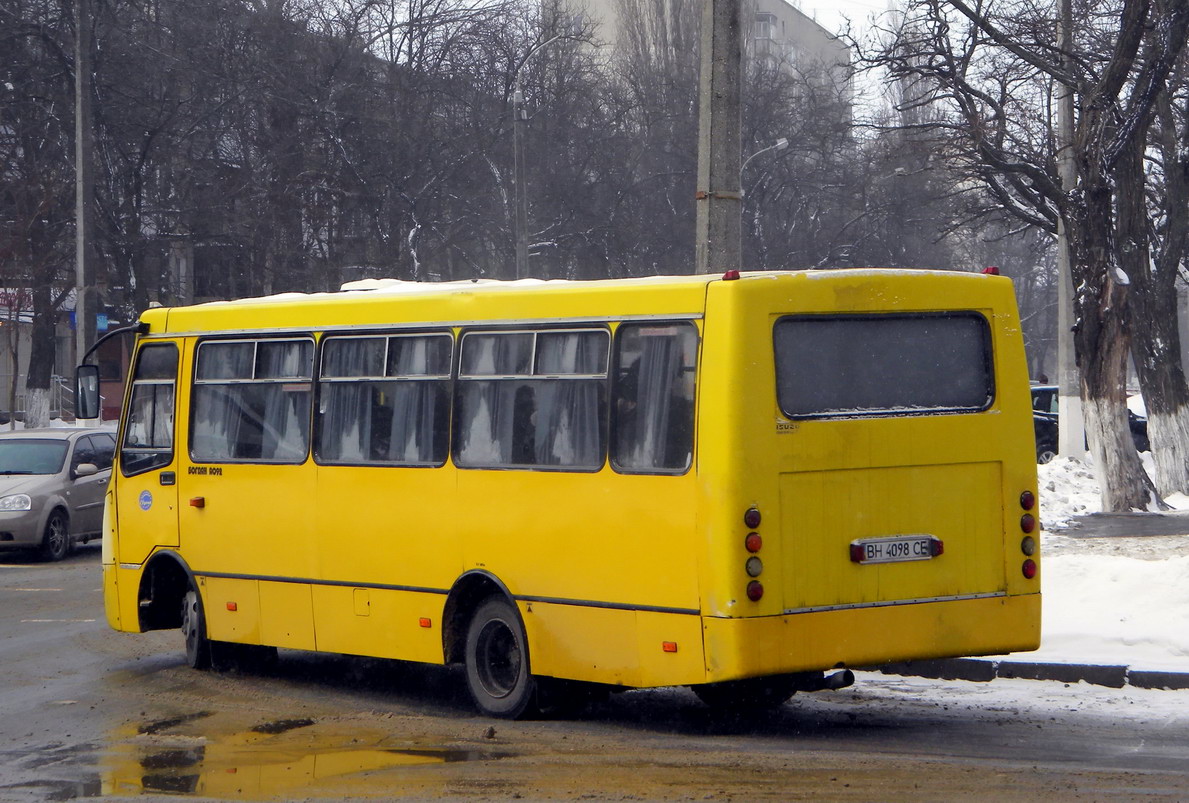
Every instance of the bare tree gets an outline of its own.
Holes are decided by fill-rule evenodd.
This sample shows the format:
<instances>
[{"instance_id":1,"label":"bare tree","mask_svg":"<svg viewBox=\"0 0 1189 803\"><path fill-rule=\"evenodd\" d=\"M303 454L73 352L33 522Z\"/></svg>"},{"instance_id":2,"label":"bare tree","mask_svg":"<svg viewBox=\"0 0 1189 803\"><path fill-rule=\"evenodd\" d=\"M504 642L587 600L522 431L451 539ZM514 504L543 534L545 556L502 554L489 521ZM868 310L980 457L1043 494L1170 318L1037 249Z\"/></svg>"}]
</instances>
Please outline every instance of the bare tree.
<instances>
[{"instance_id":1,"label":"bare tree","mask_svg":"<svg viewBox=\"0 0 1189 803\"><path fill-rule=\"evenodd\" d=\"M1075 340L1090 447L1097 463L1105 510L1143 509L1152 503L1155 490L1133 449L1126 417L1125 386L1130 330L1128 308L1130 281L1123 268L1118 246L1127 240L1127 218L1117 210L1118 192L1144 186L1127 153L1144 143L1157 100L1184 45L1189 12L1183 2L1124 0L1106 9L1099 2L1079 9L1078 53L1061 53L1056 49L1056 10L1032 3L990 0L972 7L962 0L911 0L901 26L887 33L888 44L867 55L869 64L886 67L895 78L909 82L914 91L904 104L945 110L944 119L924 126L946 137L955 158L1000 207L1030 225L1055 233L1057 218L1064 222L1072 257L1077 322ZM1077 186L1065 191L1057 178L1055 134L1048 123L1053 86L1062 83L1074 92L1078 109L1073 148Z\"/></svg>"}]
</instances>

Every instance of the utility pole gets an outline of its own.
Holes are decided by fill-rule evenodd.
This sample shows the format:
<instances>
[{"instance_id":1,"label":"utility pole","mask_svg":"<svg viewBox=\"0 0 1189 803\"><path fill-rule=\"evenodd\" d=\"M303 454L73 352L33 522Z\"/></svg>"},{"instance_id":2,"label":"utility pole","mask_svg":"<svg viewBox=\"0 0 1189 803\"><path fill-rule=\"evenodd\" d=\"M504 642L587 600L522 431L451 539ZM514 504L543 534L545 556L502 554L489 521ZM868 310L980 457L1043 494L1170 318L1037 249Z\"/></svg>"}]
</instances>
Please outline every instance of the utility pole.
<instances>
[{"instance_id":1,"label":"utility pole","mask_svg":"<svg viewBox=\"0 0 1189 803\"><path fill-rule=\"evenodd\" d=\"M96 275L91 239L93 228L93 145L91 100L92 94L91 0L75 0L75 158L76 180L76 265L75 334L76 362L81 363L86 352L95 341L97 304Z\"/></svg>"},{"instance_id":2,"label":"utility pole","mask_svg":"<svg viewBox=\"0 0 1189 803\"><path fill-rule=\"evenodd\" d=\"M696 193L696 273L715 273L741 268L741 69L742 57L741 0L703 0L699 109L698 169Z\"/></svg>"},{"instance_id":3,"label":"utility pole","mask_svg":"<svg viewBox=\"0 0 1189 803\"><path fill-rule=\"evenodd\" d=\"M1080 458L1085 455L1084 417L1082 412L1080 375L1076 364L1073 331L1075 321L1071 257L1064 217L1058 216L1058 313L1057 346L1058 414L1059 427L1057 448L1060 456ZM1076 187L1077 177L1073 151L1074 123L1074 87L1060 82L1057 108L1058 124L1058 167L1063 193L1069 193ZM1071 75L1074 68L1070 54L1073 45L1072 26L1072 0L1061 0L1058 45L1065 70Z\"/></svg>"},{"instance_id":4,"label":"utility pole","mask_svg":"<svg viewBox=\"0 0 1189 803\"><path fill-rule=\"evenodd\" d=\"M516 231L515 278L520 279L529 277L528 260L528 200L526 182L526 165L524 151L524 130L527 120L527 113L524 107L524 98L521 86L521 74L532 56L547 46L567 36L564 32L539 43L529 50L514 75L512 96L515 206L514 213L514 223Z\"/></svg>"}]
</instances>

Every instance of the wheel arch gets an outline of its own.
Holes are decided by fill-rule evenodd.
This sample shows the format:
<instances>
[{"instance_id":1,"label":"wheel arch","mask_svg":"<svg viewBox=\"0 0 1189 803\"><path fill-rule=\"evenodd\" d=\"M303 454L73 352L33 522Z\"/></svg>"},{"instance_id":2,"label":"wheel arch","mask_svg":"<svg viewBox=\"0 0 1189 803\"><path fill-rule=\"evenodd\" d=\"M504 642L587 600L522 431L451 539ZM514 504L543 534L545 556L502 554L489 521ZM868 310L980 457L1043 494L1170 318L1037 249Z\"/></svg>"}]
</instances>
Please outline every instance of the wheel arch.
<instances>
[{"instance_id":1,"label":"wheel arch","mask_svg":"<svg viewBox=\"0 0 1189 803\"><path fill-rule=\"evenodd\" d=\"M488 571L472 570L461 575L456 581L448 594L442 616L442 633L444 657L446 664L463 662L467 628L472 614L484 600L494 595L502 595L516 609L515 599L504 583Z\"/></svg>"},{"instance_id":2,"label":"wheel arch","mask_svg":"<svg viewBox=\"0 0 1189 803\"><path fill-rule=\"evenodd\" d=\"M182 623L181 612L183 599L187 591L194 584L193 573L182 557L171 550L163 550L155 553L150 557L142 574L137 596L140 631L180 628ZM198 602L201 606L201 594Z\"/></svg>"}]
</instances>

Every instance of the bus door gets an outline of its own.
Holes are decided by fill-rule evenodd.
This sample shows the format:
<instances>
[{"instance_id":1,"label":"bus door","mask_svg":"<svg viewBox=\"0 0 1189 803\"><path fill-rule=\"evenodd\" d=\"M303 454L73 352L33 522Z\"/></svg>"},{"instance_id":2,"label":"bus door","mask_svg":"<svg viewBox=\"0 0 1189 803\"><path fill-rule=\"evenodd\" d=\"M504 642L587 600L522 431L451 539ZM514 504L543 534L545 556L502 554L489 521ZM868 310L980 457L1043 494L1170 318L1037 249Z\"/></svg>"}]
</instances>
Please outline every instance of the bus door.
<instances>
[{"instance_id":1,"label":"bus door","mask_svg":"<svg viewBox=\"0 0 1189 803\"><path fill-rule=\"evenodd\" d=\"M176 416L177 396L176 392L180 347L179 342L155 340L143 343L136 355L127 406L121 428L117 473L113 479L120 489L115 495L118 533L115 556L119 563L139 564L144 562L155 546L178 546Z\"/></svg>"}]
</instances>

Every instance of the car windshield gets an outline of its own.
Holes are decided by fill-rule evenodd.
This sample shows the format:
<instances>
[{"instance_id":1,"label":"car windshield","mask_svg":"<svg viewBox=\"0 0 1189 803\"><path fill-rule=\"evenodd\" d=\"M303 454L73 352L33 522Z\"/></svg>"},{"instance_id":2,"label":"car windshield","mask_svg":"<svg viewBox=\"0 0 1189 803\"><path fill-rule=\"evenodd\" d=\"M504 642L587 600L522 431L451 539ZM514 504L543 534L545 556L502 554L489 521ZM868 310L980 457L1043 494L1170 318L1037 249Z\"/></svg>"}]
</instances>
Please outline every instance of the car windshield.
<instances>
[{"instance_id":1,"label":"car windshield","mask_svg":"<svg viewBox=\"0 0 1189 803\"><path fill-rule=\"evenodd\" d=\"M63 466L68 445L65 440L3 439L0 442L0 475L27 474L54 474L59 472Z\"/></svg>"}]
</instances>

